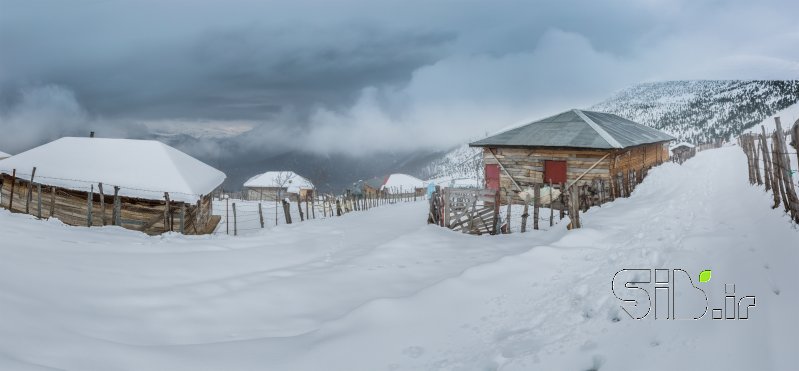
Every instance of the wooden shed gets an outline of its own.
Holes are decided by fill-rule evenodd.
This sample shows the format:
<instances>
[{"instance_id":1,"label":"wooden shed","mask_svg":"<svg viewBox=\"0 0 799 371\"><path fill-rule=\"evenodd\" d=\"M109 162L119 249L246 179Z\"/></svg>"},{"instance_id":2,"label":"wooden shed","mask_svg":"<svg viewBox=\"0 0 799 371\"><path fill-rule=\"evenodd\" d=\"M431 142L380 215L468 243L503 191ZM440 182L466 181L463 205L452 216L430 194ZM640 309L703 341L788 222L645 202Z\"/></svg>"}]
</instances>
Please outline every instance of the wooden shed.
<instances>
[{"instance_id":1,"label":"wooden shed","mask_svg":"<svg viewBox=\"0 0 799 371\"><path fill-rule=\"evenodd\" d=\"M369 198L375 198L385 196L385 191L381 189L388 177L386 176L379 177L375 177L367 180L363 180L353 183L352 187L345 190L356 196L361 196Z\"/></svg>"},{"instance_id":2,"label":"wooden shed","mask_svg":"<svg viewBox=\"0 0 799 371\"><path fill-rule=\"evenodd\" d=\"M670 148L671 153L675 162L682 163L686 160L692 157L696 154L696 146L690 143L686 142L680 142Z\"/></svg>"},{"instance_id":3,"label":"wooden shed","mask_svg":"<svg viewBox=\"0 0 799 371\"><path fill-rule=\"evenodd\" d=\"M388 176L381 187L382 190L390 194L412 194L416 196L423 196L426 191L426 184L422 180L410 175L397 173Z\"/></svg>"},{"instance_id":4,"label":"wooden shed","mask_svg":"<svg viewBox=\"0 0 799 371\"><path fill-rule=\"evenodd\" d=\"M507 201L507 193L516 202L522 202L518 196L512 196L523 188L552 183L556 187L567 187L573 184L586 187L594 195L603 194L614 197L630 193L630 183L641 181L649 168L669 159L668 143L676 138L655 129L612 114L574 109L509 130L469 144L483 149L486 188L500 190L503 203Z\"/></svg>"},{"instance_id":5,"label":"wooden shed","mask_svg":"<svg viewBox=\"0 0 799 371\"><path fill-rule=\"evenodd\" d=\"M42 218L54 217L69 225L88 226L116 225L154 235L172 231L188 234L204 234L212 232L220 218L213 215L211 193L225 180L225 174L178 150L158 141L142 140L94 138L72 138L68 136L0 161L0 206L15 212L27 213Z\"/></svg>"},{"instance_id":6,"label":"wooden shed","mask_svg":"<svg viewBox=\"0 0 799 371\"><path fill-rule=\"evenodd\" d=\"M247 200L270 201L275 201L287 197L295 201L300 200L304 200L314 195L315 187L309 180L291 171L270 171L252 177L243 184L245 196Z\"/></svg>"}]
</instances>

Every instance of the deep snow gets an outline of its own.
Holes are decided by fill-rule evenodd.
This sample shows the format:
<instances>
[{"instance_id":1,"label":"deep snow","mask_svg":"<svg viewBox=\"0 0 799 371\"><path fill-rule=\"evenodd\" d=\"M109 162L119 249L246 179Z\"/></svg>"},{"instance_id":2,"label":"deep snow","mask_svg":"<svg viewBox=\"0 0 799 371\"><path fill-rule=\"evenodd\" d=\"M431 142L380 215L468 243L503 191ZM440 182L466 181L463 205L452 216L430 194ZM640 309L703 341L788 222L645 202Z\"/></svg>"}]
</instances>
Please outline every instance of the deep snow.
<instances>
[{"instance_id":1,"label":"deep snow","mask_svg":"<svg viewBox=\"0 0 799 371\"><path fill-rule=\"evenodd\" d=\"M770 210L771 196L747 183L746 159L737 147L702 152L681 166L669 163L653 170L630 198L592 209L581 217L585 228L566 232L564 222L547 231L497 236L468 236L425 224L426 203L400 203L334 218L279 226L245 236L148 236L114 227L87 229L0 211L0 363L0 369L27 370L500 370L794 369L799 365L796 267L799 260L796 230L781 210ZM757 303L748 320L694 321L632 320L622 312L610 288L614 273L624 268L682 268L695 276L703 269L713 269L713 280L705 285L711 306L721 303L724 283L735 283L737 295L756 295Z\"/></svg>"}]
</instances>

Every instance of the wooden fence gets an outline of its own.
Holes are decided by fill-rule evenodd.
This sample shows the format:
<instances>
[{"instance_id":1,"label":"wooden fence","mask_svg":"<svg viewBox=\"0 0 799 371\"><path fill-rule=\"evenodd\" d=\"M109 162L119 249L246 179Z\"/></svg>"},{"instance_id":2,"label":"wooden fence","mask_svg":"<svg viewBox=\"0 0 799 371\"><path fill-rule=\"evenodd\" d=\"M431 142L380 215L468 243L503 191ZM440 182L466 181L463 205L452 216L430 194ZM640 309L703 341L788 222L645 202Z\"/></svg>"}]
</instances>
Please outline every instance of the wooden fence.
<instances>
[{"instance_id":1,"label":"wooden fence","mask_svg":"<svg viewBox=\"0 0 799 371\"><path fill-rule=\"evenodd\" d=\"M36 167L29 174L20 173L13 169L10 174L0 174L0 207L15 213L26 213L41 219L56 218L68 225L89 227L114 225L154 235L172 231L188 234L206 234L212 231L219 219L212 216L211 195L198 195L199 200L194 204L171 200L168 192L148 191L155 195L163 195L163 201L159 200L120 196L120 187L102 183L84 182L83 190L69 189L43 184L37 181L44 177L36 177Z\"/></svg>"},{"instance_id":2,"label":"wooden fence","mask_svg":"<svg viewBox=\"0 0 799 371\"><path fill-rule=\"evenodd\" d=\"M479 189L462 189L446 188L442 190L438 188L433 194L429 202L430 206L428 217L428 224L434 224L454 230L472 234L496 234L498 230L499 210L499 192L495 190Z\"/></svg>"},{"instance_id":3,"label":"wooden fence","mask_svg":"<svg viewBox=\"0 0 799 371\"><path fill-rule=\"evenodd\" d=\"M724 142L723 138L718 138L710 142L698 144L696 148L697 150L698 151L702 151L712 149L721 148Z\"/></svg>"},{"instance_id":4,"label":"wooden fence","mask_svg":"<svg viewBox=\"0 0 799 371\"><path fill-rule=\"evenodd\" d=\"M542 223L552 226L569 215L569 229L581 227L579 213L599 204L591 194L589 185L565 187L564 185L546 186L535 184L532 194L523 196L525 201L520 204L508 203L502 204L503 199L513 199L507 196L502 198L502 190L478 189L444 188L437 187L429 201L428 223L469 234L507 234L515 230L525 233L530 220L532 229L539 230ZM629 183L633 188L636 183L633 181ZM533 214L529 215L531 205ZM600 197L604 203L604 194ZM565 188L567 192L560 192ZM519 208L514 212L514 207ZM500 210L504 207L505 211Z\"/></svg>"},{"instance_id":5,"label":"wooden fence","mask_svg":"<svg viewBox=\"0 0 799 371\"><path fill-rule=\"evenodd\" d=\"M686 161L694 157L697 151L697 147L690 148L684 147L677 150L673 150L670 158L672 162L682 165Z\"/></svg>"},{"instance_id":6,"label":"wooden fence","mask_svg":"<svg viewBox=\"0 0 799 371\"><path fill-rule=\"evenodd\" d=\"M792 176L793 172L789 155L796 155L799 162L799 155L797 151L799 147L799 119L790 130L791 143L790 145L793 152L789 152L786 140L786 133L783 131L779 117L775 117L776 130L767 136L765 128L761 126L761 134L743 134L738 139L738 143L746 155L748 166L748 176L751 184L764 185L766 191L771 191L773 196L773 203L772 208L777 208L782 204L784 209L796 223L799 223L799 202Z\"/></svg>"},{"instance_id":7,"label":"wooden fence","mask_svg":"<svg viewBox=\"0 0 799 371\"><path fill-rule=\"evenodd\" d=\"M284 224L293 224L315 219L324 219L342 216L351 212L364 211L384 205L389 205L420 200L425 200L424 196L416 192L406 192L404 193L382 193L371 195L355 195L348 193L341 195L326 194L318 195L309 194L301 199L297 197L287 198L277 201L250 201L233 198L230 193L224 193L218 194L217 202L222 203L217 209L222 211L219 225L214 233L236 235L242 232L264 229L268 226Z\"/></svg>"}]
</instances>

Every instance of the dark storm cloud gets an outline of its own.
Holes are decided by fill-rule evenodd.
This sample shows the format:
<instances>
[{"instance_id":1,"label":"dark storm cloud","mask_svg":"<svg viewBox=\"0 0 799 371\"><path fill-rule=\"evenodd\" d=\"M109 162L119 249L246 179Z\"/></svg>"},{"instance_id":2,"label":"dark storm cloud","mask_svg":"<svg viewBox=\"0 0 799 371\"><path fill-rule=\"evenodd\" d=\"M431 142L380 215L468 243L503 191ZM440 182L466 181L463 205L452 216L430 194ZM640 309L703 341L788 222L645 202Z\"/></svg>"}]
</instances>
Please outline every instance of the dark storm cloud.
<instances>
[{"instance_id":1,"label":"dark storm cloud","mask_svg":"<svg viewBox=\"0 0 799 371\"><path fill-rule=\"evenodd\" d=\"M218 155L244 150L256 153L297 149L322 153L364 154L379 151L437 150L523 120L572 107L588 105L629 84L651 79L734 78L799 78L799 31L790 16L798 9L792 1L692 1L673 0L522 2L403 1L399 2L362 1L274 2L240 1L0 1L0 128L17 130L21 138L0 137L0 149L14 152L59 135L75 135L95 127L106 135L141 137L153 132L213 136L191 143L189 151Z\"/></svg>"}]
</instances>

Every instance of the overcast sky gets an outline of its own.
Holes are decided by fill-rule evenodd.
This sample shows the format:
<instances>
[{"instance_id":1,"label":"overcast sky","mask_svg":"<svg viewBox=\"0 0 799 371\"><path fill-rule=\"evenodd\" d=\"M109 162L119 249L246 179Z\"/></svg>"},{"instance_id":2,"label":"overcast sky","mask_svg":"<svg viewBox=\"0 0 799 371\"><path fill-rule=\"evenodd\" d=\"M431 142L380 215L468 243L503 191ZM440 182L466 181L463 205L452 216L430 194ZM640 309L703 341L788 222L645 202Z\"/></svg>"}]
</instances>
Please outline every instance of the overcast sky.
<instances>
[{"instance_id":1,"label":"overcast sky","mask_svg":"<svg viewBox=\"0 0 799 371\"><path fill-rule=\"evenodd\" d=\"M588 106L636 82L681 79L799 79L799 1L758 1L644 0L620 1L396 1L156 1L0 0L0 150L14 153L49 139L95 130L102 136L142 137L152 132L228 137L242 147L270 152L301 148L312 152L366 155L379 151L440 150L520 122L571 108ZM206 147L196 151L214 151L215 139L205 139Z\"/></svg>"}]
</instances>

